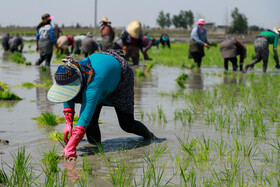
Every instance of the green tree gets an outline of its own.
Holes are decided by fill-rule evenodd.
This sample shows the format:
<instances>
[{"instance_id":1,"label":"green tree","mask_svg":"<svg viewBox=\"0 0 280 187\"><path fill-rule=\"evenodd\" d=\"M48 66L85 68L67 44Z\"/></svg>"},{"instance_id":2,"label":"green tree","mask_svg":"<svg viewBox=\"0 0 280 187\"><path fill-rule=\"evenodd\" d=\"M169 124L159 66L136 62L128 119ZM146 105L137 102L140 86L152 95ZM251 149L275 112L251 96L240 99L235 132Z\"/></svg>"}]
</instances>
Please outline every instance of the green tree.
<instances>
[{"instance_id":1,"label":"green tree","mask_svg":"<svg viewBox=\"0 0 280 187\"><path fill-rule=\"evenodd\" d=\"M169 28L172 24L171 17L170 19L170 15L168 12L165 16L166 20L166 26Z\"/></svg>"},{"instance_id":2,"label":"green tree","mask_svg":"<svg viewBox=\"0 0 280 187\"><path fill-rule=\"evenodd\" d=\"M192 26L194 22L194 18L193 14L191 10L187 11L185 11L181 10L178 15L173 15L172 21L173 25L177 28L183 28L187 29L188 27L192 27Z\"/></svg>"},{"instance_id":3,"label":"green tree","mask_svg":"<svg viewBox=\"0 0 280 187\"><path fill-rule=\"evenodd\" d=\"M166 25L166 21L167 23L166 18L166 17L162 9L159 13L158 17L156 21L158 25L162 28L164 28Z\"/></svg>"},{"instance_id":4,"label":"green tree","mask_svg":"<svg viewBox=\"0 0 280 187\"><path fill-rule=\"evenodd\" d=\"M246 33L248 29L248 25L247 18L244 14L239 13L239 12L238 8L236 8L232 11L231 16L233 20L230 28L229 29L230 32L232 33L236 33L240 34L242 33Z\"/></svg>"}]
</instances>

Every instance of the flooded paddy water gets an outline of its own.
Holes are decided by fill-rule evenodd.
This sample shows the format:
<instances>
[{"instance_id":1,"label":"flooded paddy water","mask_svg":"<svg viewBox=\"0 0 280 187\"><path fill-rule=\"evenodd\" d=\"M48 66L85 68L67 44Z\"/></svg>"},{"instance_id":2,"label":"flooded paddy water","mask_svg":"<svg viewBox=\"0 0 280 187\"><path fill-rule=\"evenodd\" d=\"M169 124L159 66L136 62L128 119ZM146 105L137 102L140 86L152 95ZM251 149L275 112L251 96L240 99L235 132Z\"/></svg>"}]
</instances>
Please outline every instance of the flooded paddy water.
<instances>
[{"instance_id":1,"label":"flooded paddy water","mask_svg":"<svg viewBox=\"0 0 280 187\"><path fill-rule=\"evenodd\" d=\"M67 184L79 186L107 186L124 184L128 186L161 186L166 184L171 186L186 185L202 186L259 185L280 185L280 161L279 157L280 145L279 141L280 129L278 86L279 72L270 71L265 75L256 70L247 74L236 72L224 73L223 68L202 67L201 70L193 70L155 65L145 77L135 77L135 118L143 122L156 136L168 139L162 143L144 142L141 137L124 132L120 127L114 109L109 107L103 107L100 117L101 123L102 149L89 144L85 137L77 148L78 158L77 162L59 161L58 166L62 171L66 167L68 177ZM41 160L44 153L49 151L54 145L58 155L63 149L62 144L49 140L48 133L54 131L63 132L64 122L54 127L39 126L33 118L38 116L47 111L51 111L57 115L62 116L63 104L53 104L47 100L48 87L36 87L28 89L21 86L23 82L40 83L50 82L59 64L51 64L51 68L44 71L39 67L34 66L34 62L39 57L39 53L23 53L27 61L33 62L31 66L5 61L3 51L0 51L3 55L0 61L0 73L1 81L7 83L11 90L23 99L19 101L0 101L0 139L8 140L9 144L0 143L0 154L2 163L12 164L12 155L16 154L20 146L25 146L26 152L31 155L35 176L42 172L42 165ZM177 86L176 79L183 73L188 75L184 89ZM92 166L93 172L85 176L83 170L85 162ZM39 184L43 184L46 178L42 174L37 180ZM144 64L134 68L145 69ZM79 113L79 105L77 105L75 114ZM74 184L77 179L81 180Z\"/></svg>"}]
</instances>

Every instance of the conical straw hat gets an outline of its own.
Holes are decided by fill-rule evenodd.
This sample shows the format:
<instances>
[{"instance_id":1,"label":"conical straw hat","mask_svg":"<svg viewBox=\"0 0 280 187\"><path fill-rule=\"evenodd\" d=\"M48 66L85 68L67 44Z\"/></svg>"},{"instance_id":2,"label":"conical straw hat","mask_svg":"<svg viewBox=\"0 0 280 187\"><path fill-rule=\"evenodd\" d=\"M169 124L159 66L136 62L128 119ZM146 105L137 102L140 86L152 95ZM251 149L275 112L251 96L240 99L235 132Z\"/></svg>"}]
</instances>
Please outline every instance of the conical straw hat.
<instances>
[{"instance_id":1,"label":"conical straw hat","mask_svg":"<svg viewBox=\"0 0 280 187\"><path fill-rule=\"evenodd\" d=\"M135 20L133 21L129 24L127 25L126 30L129 35L134 38L138 39L141 31L141 23L139 21Z\"/></svg>"}]
</instances>

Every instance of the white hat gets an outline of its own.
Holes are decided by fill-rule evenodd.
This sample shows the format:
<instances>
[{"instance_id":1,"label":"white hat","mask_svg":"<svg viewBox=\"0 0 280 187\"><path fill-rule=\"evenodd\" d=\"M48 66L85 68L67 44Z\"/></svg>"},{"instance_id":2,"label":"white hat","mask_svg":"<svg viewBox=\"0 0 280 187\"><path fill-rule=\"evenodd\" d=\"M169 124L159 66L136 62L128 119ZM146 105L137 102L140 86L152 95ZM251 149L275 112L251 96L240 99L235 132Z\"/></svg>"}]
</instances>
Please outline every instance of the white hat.
<instances>
[{"instance_id":1,"label":"white hat","mask_svg":"<svg viewBox=\"0 0 280 187\"><path fill-rule=\"evenodd\" d=\"M280 35L280 28L278 27L274 27L273 32L275 32L279 37Z\"/></svg>"}]
</instances>

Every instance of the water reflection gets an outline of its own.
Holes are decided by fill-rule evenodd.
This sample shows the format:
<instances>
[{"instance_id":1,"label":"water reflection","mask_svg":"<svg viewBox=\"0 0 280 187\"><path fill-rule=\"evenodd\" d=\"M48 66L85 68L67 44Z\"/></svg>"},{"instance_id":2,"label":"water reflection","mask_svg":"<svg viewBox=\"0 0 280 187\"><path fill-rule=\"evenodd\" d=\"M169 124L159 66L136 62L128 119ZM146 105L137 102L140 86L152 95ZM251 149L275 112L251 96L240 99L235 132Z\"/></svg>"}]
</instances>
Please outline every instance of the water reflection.
<instances>
[{"instance_id":1,"label":"water reflection","mask_svg":"<svg viewBox=\"0 0 280 187\"><path fill-rule=\"evenodd\" d=\"M245 79L244 81L242 72L241 74L232 73L234 74L224 74L223 79L224 84L240 84L245 83Z\"/></svg>"},{"instance_id":2,"label":"water reflection","mask_svg":"<svg viewBox=\"0 0 280 187\"><path fill-rule=\"evenodd\" d=\"M2 59L5 61L7 61L8 57L12 54L8 51L4 51L2 55Z\"/></svg>"},{"instance_id":3,"label":"water reflection","mask_svg":"<svg viewBox=\"0 0 280 187\"><path fill-rule=\"evenodd\" d=\"M189 81L188 79L189 88L192 89L200 89L202 90L204 86L203 79L203 74L201 73L201 69L197 69L199 70L192 70L189 75Z\"/></svg>"},{"instance_id":4,"label":"water reflection","mask_svg":"<svg viewBox=\"0 0 280 187\"><path fill-rule=\"evenodd\" d=\"M36 96L37 106L40 112L43 113L48 111L52 111L52 107L53 105L47 98L47 94L49 89L50 88L45 86L49 85L52 85L52 76L50 67L41 68L43 67L38 67L38 73L39 77L37 78L36 83L44 85L44 86L36 86Z\"/></svg>"}]
</instances>

